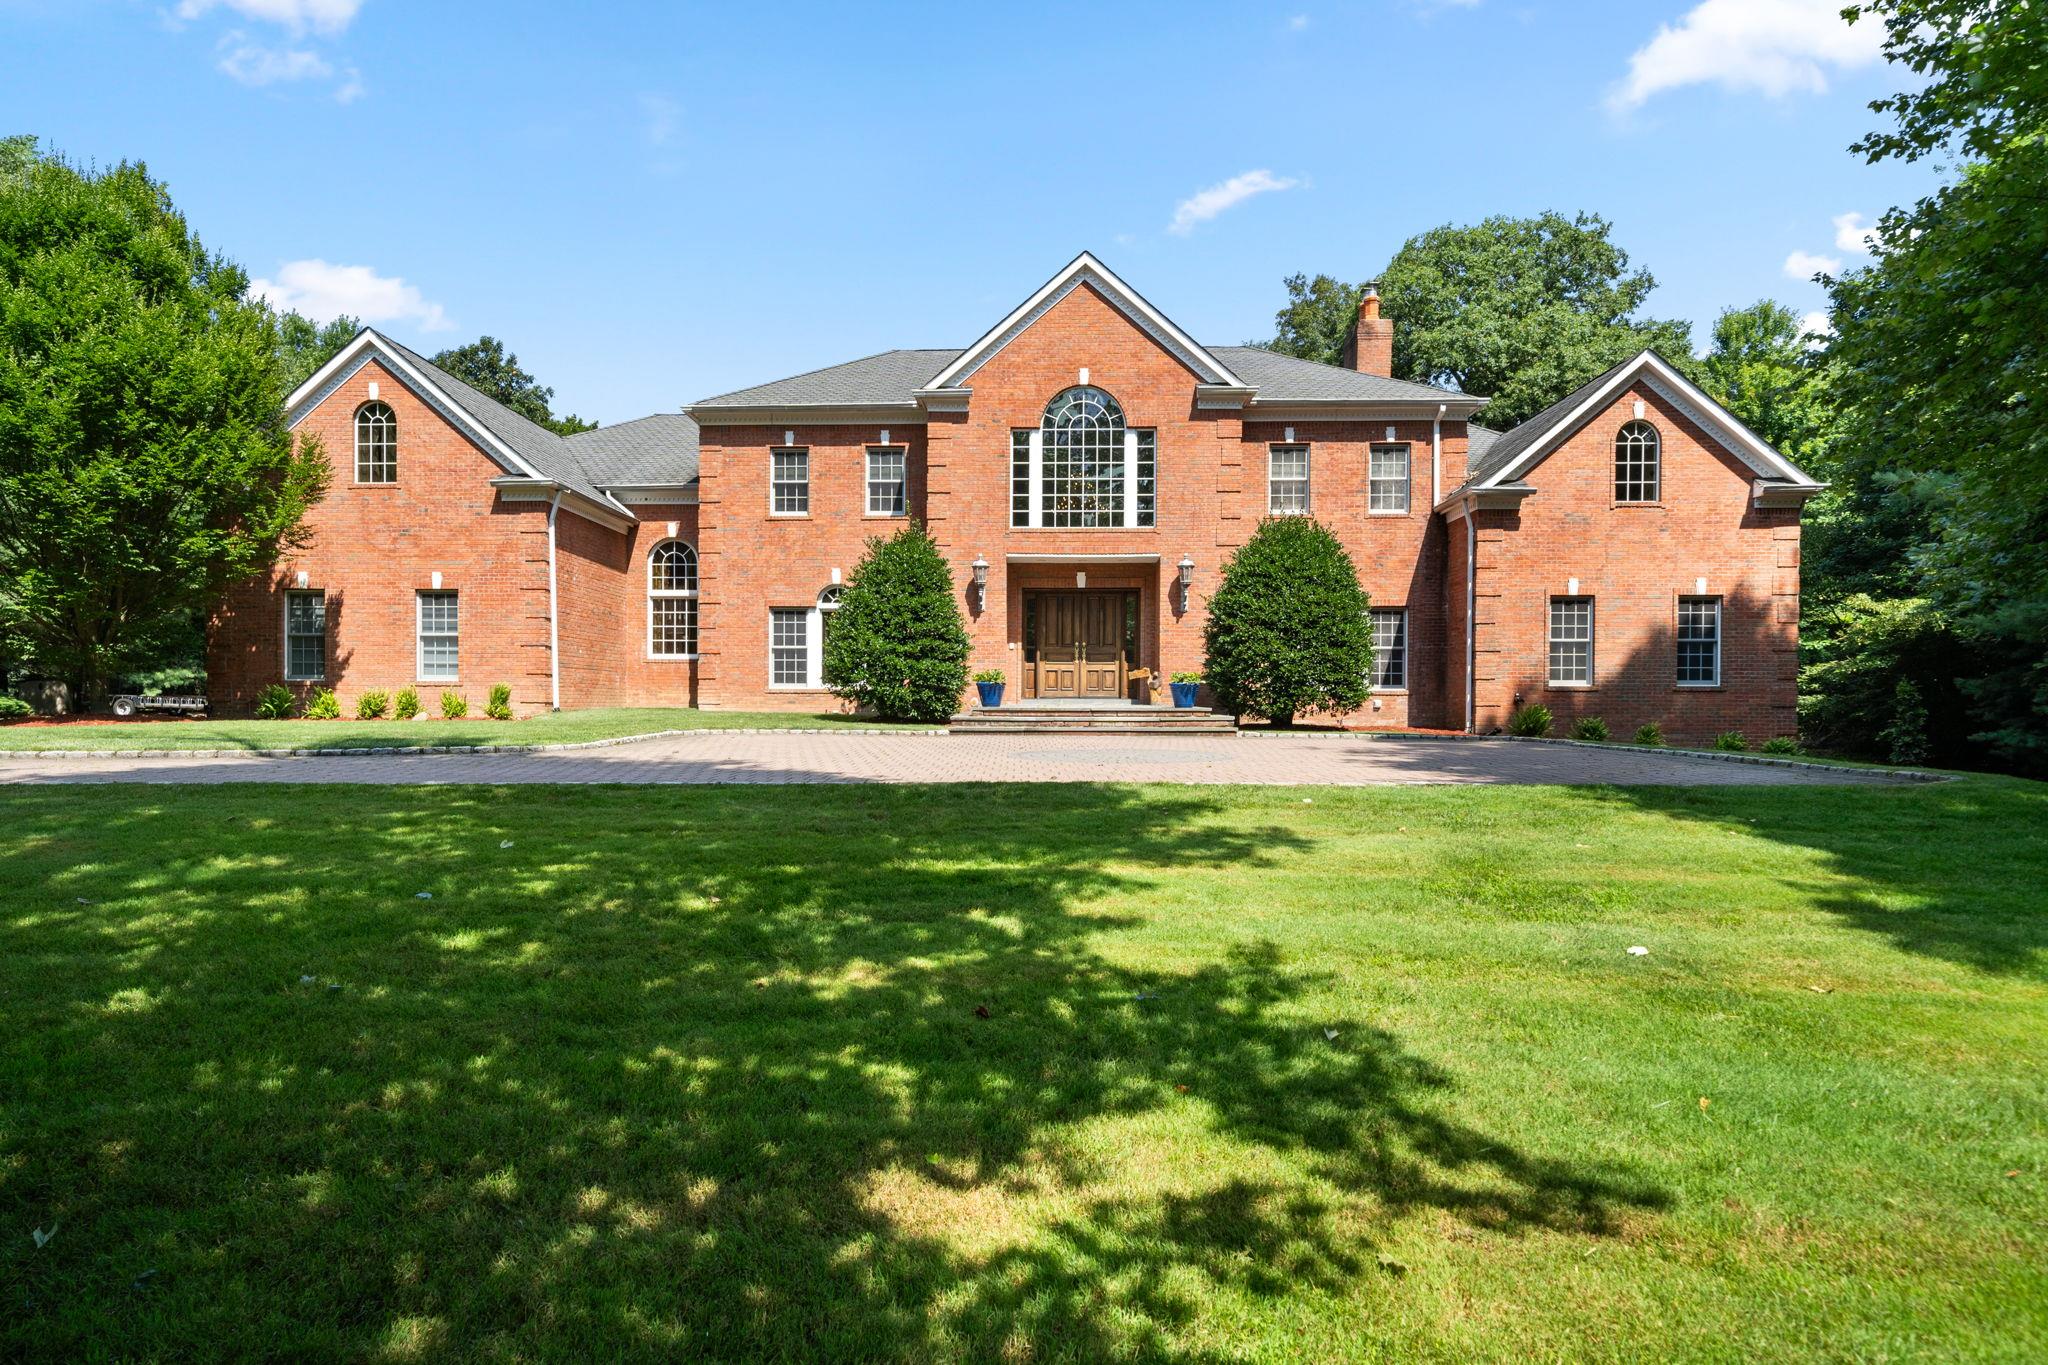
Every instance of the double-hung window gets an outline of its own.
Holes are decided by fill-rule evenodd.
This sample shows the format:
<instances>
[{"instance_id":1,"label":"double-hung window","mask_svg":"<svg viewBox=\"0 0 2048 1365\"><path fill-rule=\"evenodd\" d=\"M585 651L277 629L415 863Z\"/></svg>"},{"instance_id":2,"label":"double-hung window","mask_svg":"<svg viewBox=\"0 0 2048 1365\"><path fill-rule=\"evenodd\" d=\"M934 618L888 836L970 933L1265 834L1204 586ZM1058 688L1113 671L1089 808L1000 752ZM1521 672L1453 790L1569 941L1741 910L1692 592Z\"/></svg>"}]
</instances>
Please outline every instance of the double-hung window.
<instances>
[{"instance_id":1,"label":"double-hung window","mask_svg":"<svg viewBox=\"0 0 2048 1365\"><path fill-rule=\"evenodd\" d=\"M771 512L776 515L800 515L809 513L809 466L807 449L776 449L771 452Z\"/></svg>"},{"instance_id":2,"label":"double-hung window","mask_svg":"<svg viewBox=\"0 0 2048 1365\"><path fill-rule=\"evenodd\" d=\"M1011 525L1022 528L1148 528L1157 524L1157 431L1128 427L1118 400L1103 390L1084 385L1064 390L1047 405L1037 428L1012 431Z\"/></svg>"},{"instance_id":3,"label":"double-hung window","mask_svg":"<svg viewBox=\"0 0 2048 1365\"><path fill-rule=\"evenodd\" d=\"M286 613L285 617L286 641L284 676L288 681L312 681L325 679L326 635L325 594L321 591L290 591L285 594Z\"/></svg>"},{"instance_id":4,"label":"double-hung window","mask_svg":"<svg viewBox=\"0 0 2048 1365\"><path fill-rule=\"evenodd\" d=\"M1718 686L1720 682L1721 648L1721 600L1714 597L1681 597L1679 601L1676 643L1676 681L1679 686Z\"/></svg>"},{"instance_id":5,"label":"double-hung window","mask_svg":"<svg viewBox=\"0 0 2048 1365\"><path fill-rule=\"evenodd\" d=\"M811 685L811 609L777 607L770 610L770 684L777 687L805 687Z\"/></svg>"},{"instance_id":6,"label":"double-hung window","mask_svg":"<svg viewBox=\"0 0 2048 1365\"><path fill-rule=\"evenodd\" d=\"M1374 647L1372 684L1375 690L1394 691L1406 689L1407 613L1405 609L1375 609L1370 612Z\"/></svg>"},{"instance_id":7,"label":"double-hung window","mask_svg":"<svg viewBox=\"0 0 2048 1365\"><path fill-rule=\"evenodd\" d=\"M416 594L417 626L417 677L424 681L456 681L459 677L459 628L458 595L455 591L421 591Z\"/></svg>"},{"instance_id":8,"label":"double-hung window","mask_svg":"<svg viewBox=\"0 0 2048 1365\"><path fill-rule=\"evenodd\" d=\"M866 508L868 515L898 517L906 515L906 450L902 447L871 447L867 449Z\"/></svg>"},{"instance_id":9,"label":"double-hung window","mask_svg":"<svg viewBox=\"0 0 2048 1365\"><path fill-rule=\"evenodd\" d=\"M1310 448L1306 445L1274 445L1269 448L1269 513L1273 515L1307 515L1310 510Z\"/></svg>"},{"instance_id":10,"label":"double-hung window","mask_svg":"<svg viewBox=\"0 0 2048 1365\"><path fill-rule=\"evenodd\" d=\"M1376 444L1371 446L1369 454L1369 512L1373 514L1394 515L1410 512L1410 447L1406 444Z\"/></svg>"},{"instance_id":11,"label":"double-hung window","mask_svg":"<svg viewBox=\"0 0 2048 1365\"><path fill-rule=\"evenodd\" d=\"M1591 597L1560 597L1549 600L1549 681L1551 685L1566 687L1591 686L1593 676L1594 605Z\"/></svg>"}]
</instances>

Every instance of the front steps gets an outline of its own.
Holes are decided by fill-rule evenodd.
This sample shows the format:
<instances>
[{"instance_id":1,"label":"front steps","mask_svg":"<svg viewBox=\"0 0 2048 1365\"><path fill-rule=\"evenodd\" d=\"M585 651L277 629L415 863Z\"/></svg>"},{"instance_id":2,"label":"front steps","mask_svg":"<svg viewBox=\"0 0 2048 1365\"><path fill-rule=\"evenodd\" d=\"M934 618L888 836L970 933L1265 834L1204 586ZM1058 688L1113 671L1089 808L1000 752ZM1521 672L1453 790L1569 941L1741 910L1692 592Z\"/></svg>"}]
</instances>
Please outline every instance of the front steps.
<instances>
[{"instance_id":1,"label":"front steps","mask_svg":"<svg viewBox=\"0 0 2048 1365\"><path fill-rule=\"evenodd\" d=\"M1042 705L1026 702L994 708L975 707L950 719L949 730L955 734L1095 734L1118 735L1208 735L1236 733L1236 718L1207 709L1121 704L1090 706L1072 704Z\"/></svg>"}]
</instances>

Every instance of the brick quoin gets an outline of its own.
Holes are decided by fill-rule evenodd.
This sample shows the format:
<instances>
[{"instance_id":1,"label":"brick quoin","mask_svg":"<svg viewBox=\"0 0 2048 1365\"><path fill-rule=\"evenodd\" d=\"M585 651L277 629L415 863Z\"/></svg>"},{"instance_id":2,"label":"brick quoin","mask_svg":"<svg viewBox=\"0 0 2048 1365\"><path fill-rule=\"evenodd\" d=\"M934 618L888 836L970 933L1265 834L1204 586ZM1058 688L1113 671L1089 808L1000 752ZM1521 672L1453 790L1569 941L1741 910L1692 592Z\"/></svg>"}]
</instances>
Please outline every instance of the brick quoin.
<instances>
[{"instance_id":1,"label":"brick quoin","mask_svg":"<svg viewBox=\"0 0 2048 1365\"><path fill-rule=\"evenodd\" d=\"M1441 480L1432 477L1432 421L1360 410L1294 420L1198 400L1199 375L1112 296L1084 281L1041 312L971 373L963 411L936 404L870 420L803 421L799 412L715 419L700 406L695 501L632 502L626 530L563 506L555 518L555 636L563 707L661 705L814 711L846 709L826 691L769 685L769 611L808 607L859 563L869 539L922 519L952 568L975 670L997 668L1023 693L1025 594L1047 588L1134 589L1139 595L1139 666L1163 675L1201 669L1206 603L1227 560L1268 512L1268 450L1288 437L1310 448L1312 513L1347 546L1374 606L1408 611L1408 685L1347 718L1354 725L1464 728L1469 682L1474 730L1500 729L1517 703L1544 701L1564 728L1580 716L1601 715L1620 736L1649 721L1683 743L1738 729L1756 740L1794 732L1800 511L1755 505L1752 470L1648 381L1623 387L1523 477L1534 489L1515 510L1482 507L1467 518L1448 499L1467 477L1467 423L1441 421ZM297 435L321 443L333 467L332 491L309 515L310 542L269 573L226 594L210 625L208 679L217 711L238 714L283 673L284 593L299 577L327 594L328 677L293 689L333 686L347 709L362 692L417 686L431 715L445 685L416 681L414 597L438 573L461 600L460 690L479 709L492 683L509 682L520 715L551 706L547 498L513 500L489 483L508 471L388 366L372 358L297 418ZM1030 530L1010 526L1011 431L1037 427L1049 400L1082 380L1115 396L1130 426L1157 430L1156 527ZM700 656L694 661L648 657L648 554L672 534L698 550ZM1595 603L1594 686L1566 689L1548 683L1548 603L1574 580ZM1709 690L1676 686L1677 608L1700 582L1722 602L1722 683ZM1638 405L1662 437L1662 500L1648 507L1614 503L1613 441ZM398 419L399 477L392 486L354 480L354 417L373 382ZM886 435L907 454L907 518L866 513L867 454ZM1410 448L1409 511L1390 515L1369 511L1369 448L1392 440ZM770 456L788 437L809 452L810 512L795 517L770 514ZM1360 368L1384 365L1393 323L1361 312ZM977 555L990 563L985 605L970 588ZM1185 555L1197 566L1184 608L1176 566Z\"/></svg>"}]
</instances>

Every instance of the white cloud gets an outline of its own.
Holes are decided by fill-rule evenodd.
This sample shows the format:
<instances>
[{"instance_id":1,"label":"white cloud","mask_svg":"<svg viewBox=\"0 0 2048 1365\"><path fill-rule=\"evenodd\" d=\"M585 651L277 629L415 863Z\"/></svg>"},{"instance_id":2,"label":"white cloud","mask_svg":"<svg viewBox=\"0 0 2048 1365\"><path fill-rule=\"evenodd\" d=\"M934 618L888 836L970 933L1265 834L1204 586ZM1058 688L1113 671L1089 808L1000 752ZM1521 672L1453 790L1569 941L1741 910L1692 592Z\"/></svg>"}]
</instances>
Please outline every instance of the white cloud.
<instances>
[{"instance_id":1,"label":"white cloud","mask_svg":"<svg viewBox=\"0 0 2048 1365\"><path fill-rule=\"evenodd\" d=\"M1662 25L1650 42L1632 54L1628 75L1610 94L1609 106L1618 111L1636 108L1658 93L1697 84L1713 84L1732 91L1752 91L1775 97L1797 92L1825 92L1830 72L1867 66L1880 59L1884 27L1871 21L1852 25L1841 18L1842 0L1703 0L1672 25Z\"/></svg>"},{"instance_id":2,"label":"white cloud","mask_svg":"<svg viewBox=\"0 0 2048 1365\"><path fill-rule=\"evenodd\" d=\"M1298 14L1289 18L1286 25L1289 31L1298 32L1306 30L1310 26L1311 18L1306 14Z\"/></svg>"},{"instance_id":3,"label":"white cloud","mask_svg":"<svg viewBox=\"0 0 2048 1365\"><path fill-rule=\"evenodd\" d=\"M1824 343L1825 339L1833 337L1834 333L1829 313L1823 310L1815 310L1802 315L1800 323L1803 338L1807 340L1809 347Z\"/></svg>"},{"instance_id":4,"label":"white cloud","mask_svg":"<svg viewBox=\"0 0 2048 1365\"><path fill-rule=\"evenodd\" d=\"M176 12L178 18L188 20L197 18L216 8L225 8L248 19L279 24L297 35L312 30L325 34L340 33L350 24L361 7L364 0L180 0Z\"/></svg>"},{"instance_id":5,"label":"white cloud","mask_svg":"<svg viewBox=\"0 0 2048 1365\"><path fill-rule=\"evenodd\" d=\"M365 94L366 90L361 73L357 68L350 66L344 70L341 83L334 92L336 101L345 105L353 102Z\"/></svg>"},{"instance_id":6,"label":"white cloud","mask_svg":"<svg viewBox=\"0 0 2048 1365\"><path fill-rule=\"evenodd\" d=\"M1227 210L1259 194L1282 191L1297 187L1301 182L1295 178L1276 177L1267 169L1257 169L1235 176L1224 182L1204 189L1178 204L1168 230L1178 235L1188 235L1196 225L1213 219Z\"/></svg>"},{"instance_id":7,"label":"white cloud","mask_svg":"<svg viewBox=\"0 0 2048 1365\"><path fill-rule=\"evenodd\" d=\"M346 313L367 323L414 322L422 331L444 331L453 327L441 305L425 300L418 289L400 278L380 276L369 266L333 264L317 258L287 262L278 269L277 278L252 280L251 291L279 310L289 309L323 322Z\"/></svg>"},{"instance_id":8,"label":"white cloud","mask_svg":"<svg viewBox=\"0 0 2048 1365\"><path fill-rule=\"evenodd\" d=\"M1817 274L1838 275L1843 265L1842 259L1796 250L1786 257L1783 269L1788 278L1800 281L1807 281Z\"/></svg>"},{"instance_id":9,"label":"white cloud","mask_svg":"<svg viewBox=\"0 0 2048 1365\"><path fill-rule=\"evenodd\" d=\"M1863 221L1863 215L1857 211L1834 216L1831 220L1836 231L1835 242L1837 249L1854 254L1871 254L1875 240L1875 227Z\"/></svg>"},{"instance_id":10,"label":"white cloud","mask_svg":"<svg viewBox=\"0 0 2048 1365\"><path fill-rule=\"evenodd\" d=\"M218 69L244 85L260 87L283 82L324 78L332 74L331 66L316 53L308 50L271 48L244 40L243 34L229 34L222 42Z\"/></svg>"}]
</instances>

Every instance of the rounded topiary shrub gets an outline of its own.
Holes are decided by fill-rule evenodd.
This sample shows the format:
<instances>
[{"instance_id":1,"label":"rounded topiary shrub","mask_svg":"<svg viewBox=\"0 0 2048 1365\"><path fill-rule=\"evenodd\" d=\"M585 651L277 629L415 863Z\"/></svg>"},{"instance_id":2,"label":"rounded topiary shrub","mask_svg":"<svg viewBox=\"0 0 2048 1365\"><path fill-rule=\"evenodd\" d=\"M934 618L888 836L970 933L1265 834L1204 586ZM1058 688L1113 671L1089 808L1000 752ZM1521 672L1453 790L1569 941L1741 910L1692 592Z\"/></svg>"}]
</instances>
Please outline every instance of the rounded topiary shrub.
<instances>
[{"instance_id":1,"label":"rounded topiary shrub","mask_svg":"<svg viewBox=\"0 0 2048 1365\"><path fill-rule=\"evenodd\" d=\"M33 707L27 702L11 695L0 694L0 722L30 718L34 713Z\"/></svg>"},{"instance_id":2,"label":"rounded topiary shrub","mask_svg":"<svg viewBox=\"0 0 2048 1365\"><path fill-rule=\"evenodd\" d=\"M838 610L831 613L823 644L823 681L834 694L885 719L936 723L954 714L966 686L969 642L960 614L954 578L934 540L916 523L887 539L870 538L867 551L844 585Z\"/></svg>"},{"instance_id":3,"label":"rounded topiary shrub","mask_svg":"<svg viewBox=\"0 0 2048 1365\"><path fill-rule=\"evenodd\" d=\"M1308 713L1344 714L1362 706L1368 697L1374 652L1367 599L1352 561L1337 538L1310 517L1267 518L1225 564L1220 585L1208 604L1203 678L1221 709L1286 725Z\"/></svg>"}]
</instances>

